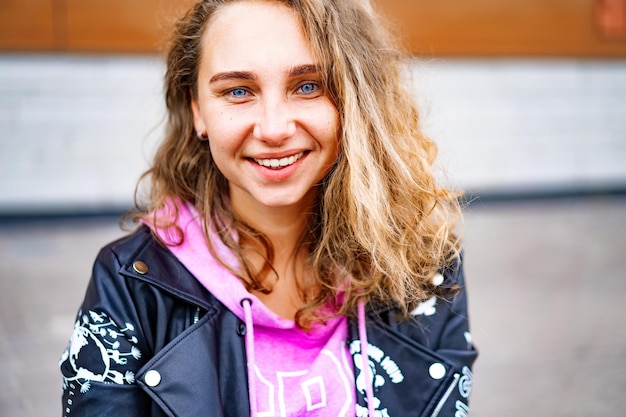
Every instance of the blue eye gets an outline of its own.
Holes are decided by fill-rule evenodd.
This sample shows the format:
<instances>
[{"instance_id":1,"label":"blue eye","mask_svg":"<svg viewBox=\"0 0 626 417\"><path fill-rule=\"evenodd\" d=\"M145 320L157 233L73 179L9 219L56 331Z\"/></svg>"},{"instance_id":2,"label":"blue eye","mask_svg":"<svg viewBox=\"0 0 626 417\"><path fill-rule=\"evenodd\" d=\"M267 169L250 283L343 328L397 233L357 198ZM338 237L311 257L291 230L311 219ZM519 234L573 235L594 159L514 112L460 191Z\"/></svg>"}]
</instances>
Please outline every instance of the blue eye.
<instances>
[{"instance_id":1,"label":"blue eye","mask_svg":"<svg viewBox=\"0 0 626 417\"><path fill-rule=\"evenodd\" d=\"M318 88L317 84L313 83L304 83L306 84L302 84L299 88L298 91L303 93L308 94L312 93Z\"/></svg>"},{"instance_id":2,"label":"blue eye","mask_svg":"<svg viewBox=\"0 0 626 417\"><path fill-rule=\"evenodd\" d=\"M246 94L247 96L247 91L245 89L241 88L237 88L232 90L231 89L230 93L232 96L239 97L244 97Z\"/></svg>"}]
</instances>

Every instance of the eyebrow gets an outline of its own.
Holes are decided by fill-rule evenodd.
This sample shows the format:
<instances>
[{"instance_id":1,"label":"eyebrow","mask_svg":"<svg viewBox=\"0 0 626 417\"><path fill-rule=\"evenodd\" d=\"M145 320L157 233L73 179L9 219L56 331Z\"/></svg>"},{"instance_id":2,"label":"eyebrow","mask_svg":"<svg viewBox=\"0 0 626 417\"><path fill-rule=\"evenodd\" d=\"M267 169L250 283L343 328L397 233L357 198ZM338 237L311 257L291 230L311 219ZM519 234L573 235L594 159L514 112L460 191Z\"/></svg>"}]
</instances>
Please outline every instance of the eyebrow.
<instances>
[{"instance_id":1,"label":"eyebrow","mask_svg":"<svg viewBox=\"0 0 626 417\"><path fill-rule=\"evenodd\" d=\"M245 71L232 71L228 72L224 72L213 75L209 81L211 83L219 81L236 79L239 80L255 80L257 77L253 73Z\"/></svg>"},{"instance_id":2,"label":"eyebrow","mask_svg":"<svg viewBox=\"0 0 626 417\"><path fill-rule=\"evenodd\" d=\"M294 77L302 75L313 74L320 72L320 67L317 65L307 64L309 65L302 65L291 68L288 74L290 77Z\"/></svg>"},{"instance_id":3,"label":"eyebrow","mask_svg":"<svg viewBox=\"0 0 626 417\"><path fill-rule=\"evenodd\" d=\"M211 83L227 80L255 80L258 78L254 73L246 71L230 71L218 73L212 76L209 81ZM302 65L291 68L288 72L288 77L295 77L303 75L319 73L320 67L317 65L308 64L306 65Z\"/></svg>"}]
</instances>

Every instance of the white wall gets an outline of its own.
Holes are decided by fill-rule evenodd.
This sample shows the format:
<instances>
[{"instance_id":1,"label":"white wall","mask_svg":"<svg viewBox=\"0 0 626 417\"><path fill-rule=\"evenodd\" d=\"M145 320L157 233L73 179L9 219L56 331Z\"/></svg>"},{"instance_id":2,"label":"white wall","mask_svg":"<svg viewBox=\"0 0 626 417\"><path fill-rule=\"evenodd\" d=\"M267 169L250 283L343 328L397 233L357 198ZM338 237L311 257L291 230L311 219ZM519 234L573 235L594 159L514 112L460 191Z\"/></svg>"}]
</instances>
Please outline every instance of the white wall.
<instances>
[{"instance_id":1,"label":"white wall","mask_svg":"<svg viewBox=\"0 0 626 417\"><path fill-rule=\"evenodd\" d=\"M55 211L77 208L82 210L127 207L131 204L136 180L145 169L156 140L160 137L163 115L161 78L163 69L160 61L154 57L83 57L61 56L2 56L0 60L0 211Z\"/></svg>"},{"instance_id":2,"label":"white wall","mask_svg":"<svg viewBox=\"0 0 626 417\"><path fill-rule=\"evenodd\" d=\"M591 189L598 187L618 187L622 189L626 186L626 61L440 61L416 65L416 80L427 103L425 116L428 130L439 143L442 151L441 162L449 168L449 177L468 190L500 192Z\"/></svg>"},{"instance_id":3,"label":"white wall","mask_svg":"<svg viewBox=\"0 0 626 417\"><path fill-rule=\"evenodd\" d=\"M472 192L505 192L603 187L626 187L626 61L435 60L414 62L415 88L423 108L424 127L440 146L440 164L446 167L446 181ZM127 208L131 206L135 182L145 168L163 128L162 79L163 67L159 57L118 56L0 55L0 213Z\"/></svg>"}]
</instances>

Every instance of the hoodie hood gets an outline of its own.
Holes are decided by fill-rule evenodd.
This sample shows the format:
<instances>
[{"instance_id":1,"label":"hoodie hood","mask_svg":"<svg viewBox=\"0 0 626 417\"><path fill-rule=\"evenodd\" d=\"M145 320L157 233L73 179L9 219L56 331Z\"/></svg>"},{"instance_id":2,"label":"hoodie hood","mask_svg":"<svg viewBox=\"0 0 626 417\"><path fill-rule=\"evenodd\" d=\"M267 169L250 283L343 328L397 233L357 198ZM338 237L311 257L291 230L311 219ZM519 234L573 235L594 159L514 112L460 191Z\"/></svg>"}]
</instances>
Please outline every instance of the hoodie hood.
<instances>
[{"instance_id":1,"label":"hoodie hood","mask_svg":"<svg viewBox=\"0 0 626 417\"><path fill-rule=\"evenodd\" d=\"M192 205L188 203L177 203L178 217L176 224L182 232L184 238L180 244L180 239L174 227L166 228L159 227L149 220L154 217L149 216L145 222L185 267L195 276L198 281L241 320L245 322L245 315L242 300L247 299L251 301L251 313L254 318L254 324L279 329L291 329L296 327L294 321L279 317L262 303L255 295L248 292L239 278L234 275L217 260L212 255L207 246L202 219ZM214 231L209 231L209 236L217 256L234 270L240 270L237 258ZM172 217L174 202L169 207L157 213L155 217L159 223L162 218Z\"/></svg>"}]
</instances>

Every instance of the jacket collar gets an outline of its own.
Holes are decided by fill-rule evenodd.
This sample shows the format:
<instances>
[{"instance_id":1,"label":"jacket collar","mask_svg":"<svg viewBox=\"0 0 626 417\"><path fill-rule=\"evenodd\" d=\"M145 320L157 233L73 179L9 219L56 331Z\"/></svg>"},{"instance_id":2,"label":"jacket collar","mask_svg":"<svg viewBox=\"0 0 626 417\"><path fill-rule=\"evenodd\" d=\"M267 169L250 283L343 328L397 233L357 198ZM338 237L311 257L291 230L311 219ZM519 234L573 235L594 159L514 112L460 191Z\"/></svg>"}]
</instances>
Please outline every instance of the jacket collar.
<instances>
[{"instance_id":1,"label":"jacket collar","mask_svg":"<svg viewBox=\"0 0 626 417\"><path fill-rule=\"evenodd\" d=\"M146 282L159 288L175 297L201 308L208 310L219 303L211 293L201 284L195 278L175 257L167 248L157 241L146 226L142 226L137 233L138 237L142 240L136 251L120 260L121 264L120 273L125 276Z\"/></svg>"},{"instance_id":2,"label":"jacket collar","mask_svg":"<svg viewBox=\"0 0 626 417\"><path fill-rule=\"evenodd\" d=\"M226 417L249 416L249 403L247 391L246 364L240 320L213 296L178 260L168 249L156 240L147 227L143 226L124 245L113 248L120 263L119 273L128 278L145 282L194 307L204 310L203 316L168 344L167 348L161 350L137 372L137 382L169 416L183 416L211 414Z\"/></svg>"}]
</instances>

